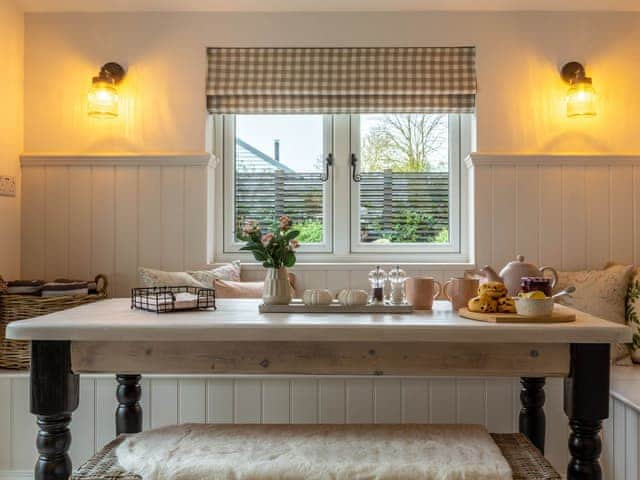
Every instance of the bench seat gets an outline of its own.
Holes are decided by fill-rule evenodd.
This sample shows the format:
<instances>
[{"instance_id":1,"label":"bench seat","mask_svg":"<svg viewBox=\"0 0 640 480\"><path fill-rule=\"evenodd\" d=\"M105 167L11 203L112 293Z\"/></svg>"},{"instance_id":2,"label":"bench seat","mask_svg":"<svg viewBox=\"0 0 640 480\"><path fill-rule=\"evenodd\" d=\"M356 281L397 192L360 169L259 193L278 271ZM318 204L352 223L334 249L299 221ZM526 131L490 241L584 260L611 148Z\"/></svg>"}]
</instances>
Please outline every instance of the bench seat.
<instances>
[{"instance_id":1,"label":"bench seat","mask_svg":"<svg viewBox=\"0 0 640 480\"><path fill-rule=\"evenodd\" d=\"M514 480L549 480L562 478L523 434L490 434L494 441L501 451L512 471ZM141 480L140 476L124 471L118 464L115 449L125 440L126 436L122 435L107 445L87 462L76 470L72 476L72 480Z\"/></svg>"}]
</instances>

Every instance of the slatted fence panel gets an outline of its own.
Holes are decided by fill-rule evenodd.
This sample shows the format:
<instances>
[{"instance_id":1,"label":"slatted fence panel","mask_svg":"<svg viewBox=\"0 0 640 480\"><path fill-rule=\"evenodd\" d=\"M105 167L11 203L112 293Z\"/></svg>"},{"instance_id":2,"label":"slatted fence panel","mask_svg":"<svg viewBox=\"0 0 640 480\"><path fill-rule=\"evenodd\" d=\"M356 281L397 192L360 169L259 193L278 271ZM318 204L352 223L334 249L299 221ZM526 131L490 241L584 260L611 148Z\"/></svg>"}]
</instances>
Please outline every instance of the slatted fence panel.
<instances>
[{"instance_id":1,"label":"slatted fence panel","mask_svg":"<svg viewBox=\"0 0 640 480\"><path fill-rule=\"evenodd\" d=\"M409 225L403 230L405 237L411 234L415 225L414 241L419 242L431 241L443 230L449 229L449 177L447 172L431 172L407 173L386 171L362 173L360 185L361 211L361 224L364 238L367 242L385 238L393 238L398 235L398 226ZM235 191L236 227L238 232L245 220L277 217L286 214L295 219L322 222L324 186L318 173L292 173L279 171L271 172L241 172L236 174Z\"/></svg>"}]
</instances>

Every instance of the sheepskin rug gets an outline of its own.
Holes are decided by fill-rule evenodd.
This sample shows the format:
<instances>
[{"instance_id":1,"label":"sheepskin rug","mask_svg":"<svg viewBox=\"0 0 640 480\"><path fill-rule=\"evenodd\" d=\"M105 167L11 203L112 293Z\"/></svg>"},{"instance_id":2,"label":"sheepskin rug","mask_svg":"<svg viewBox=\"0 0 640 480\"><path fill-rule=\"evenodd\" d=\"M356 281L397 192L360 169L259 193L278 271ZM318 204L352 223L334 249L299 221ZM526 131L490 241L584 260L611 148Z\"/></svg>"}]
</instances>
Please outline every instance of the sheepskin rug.
<instances>
[{"instance_id":1,"label":"sheepskin rug","mask_svg":"<svg viewBox=\"0 0 640 480\"><path fill-rule=\"evenodd\" d=\"M128 437L115 451L120 465L128 471L142 476L144 480L351 480L415 480L512 480L510 467L484 427L471 425L215 425L188 424L152 430Z\"/></svg>"}]
</instances>

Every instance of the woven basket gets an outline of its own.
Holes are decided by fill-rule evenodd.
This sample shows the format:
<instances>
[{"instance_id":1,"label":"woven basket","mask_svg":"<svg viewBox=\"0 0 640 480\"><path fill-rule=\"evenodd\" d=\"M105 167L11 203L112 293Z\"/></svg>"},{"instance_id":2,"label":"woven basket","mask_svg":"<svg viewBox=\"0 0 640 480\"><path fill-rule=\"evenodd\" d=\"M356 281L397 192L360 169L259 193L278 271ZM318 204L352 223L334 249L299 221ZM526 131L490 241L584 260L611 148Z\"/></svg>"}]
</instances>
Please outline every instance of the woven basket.
<instances>
[{"instance_id":1,"label":"woven basket","mask_svg":"<svg viewBox=\"0 0 640 480\"><path fill-rule=\"evenodd\" d=\"M106 298L108 281L105 275L99 274L96 278L98 289L98 294L51 297L41 297L29 295L5 294L0 294L0 368L11 369L28 369L30 365L30 354L29 341L15 340L9 340L4 337L7 325L15 321L27 319L71 308L100 300Z\"/></svg>"},{"instance_id":2,"label":"woven basket","mask_svg":"<svg viewBox=\"0 0 640 480\"><path fill-rule=\"evenodd\" d=\"M519 434L491 434L496 444L512 469L513 480L560 480L561 476L557 473L536 447L523 435ZM142 480L140 476L123 470L119 465L115 453L115 449L127 436L121 435L106 446L83 465L76 469L72 475L70 480Z\"/></svg>"}]
</instances>

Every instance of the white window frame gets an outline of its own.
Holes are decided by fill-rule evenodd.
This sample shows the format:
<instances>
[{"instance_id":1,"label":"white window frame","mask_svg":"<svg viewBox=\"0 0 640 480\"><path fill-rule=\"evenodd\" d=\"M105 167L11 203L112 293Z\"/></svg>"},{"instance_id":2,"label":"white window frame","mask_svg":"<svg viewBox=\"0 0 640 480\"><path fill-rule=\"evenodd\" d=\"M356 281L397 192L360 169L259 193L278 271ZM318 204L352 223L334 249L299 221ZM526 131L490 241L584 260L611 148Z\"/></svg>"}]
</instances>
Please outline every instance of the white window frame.
<instances>
[{"instance_id":1,"label":"white window frame","mask_svg":"<svg viewBox=\"0 0 640 480\"><path fill-rule=\"evenodd\" d=\"M298 253L298 263L319 263L323 264L340 263L369 263L462 264L470 262L470 236L469 179L463 161L472 151L474 118L472 114L449 115L450 195L450 242L446 244L362 244L359 240L359 185L353 182L350 161L351 152L360 158L359 115L324 115L324 158L331 152L334 157L334 165L329 171L329 179L325 184L325 231L323 244L305 244ZM237 259L249 263L255 262L251 254L238 251L242 244L234 241L234 194L235 128L234 115L215 115L211 118L212 130L212 153L220 159L215 172L213 202L214 248L214 262L223 262Z\"/></svg>"},{"instance_id":2,"label":"white window frame","mask_svg":"<svg viewBox=\"0 0 640 480\"><path fill-rule=\"evenodd\" d=\"M224 224L223 231L223 254L238 254L245 242L238 242L235 235L235 190L234 192L235 182L236 115L225 115L220 119L223 132L222 145L222 172L224 181L222 186L224 193L222 203L224 210L222 215ZM329 169L329 178L323 185L323 242L313 244L307 243L300 246L299 253L331 253L333 247L332 243L333 237L332 213L333 209L333 192L332 169ZM323 115L323 147L322 158L325 159L332 150L333 142L333 117L329 115Z\"/></svg>"},{"instance_id":3,"label":"white window frame","mask_svg":"<svg viewBox=\"0 0 640 480\"><path fill-rule=\"evenodd\" d=\"M360 184L352 181L350 185L351 201L351 253L374 253L378 254L389 253L461 253L460 194L461 187L460 178L462 159L460 152L461 147L460 142L460 115L449 114L448 118L449 188L449 242L445 244L404 243L380 244L360 242ZM362 158L361 152L360 115L351 115L351 140L353 152L359 160ZM358 161L356 174L360 172L361 161Z\"/></svg>"}]
</instances>

